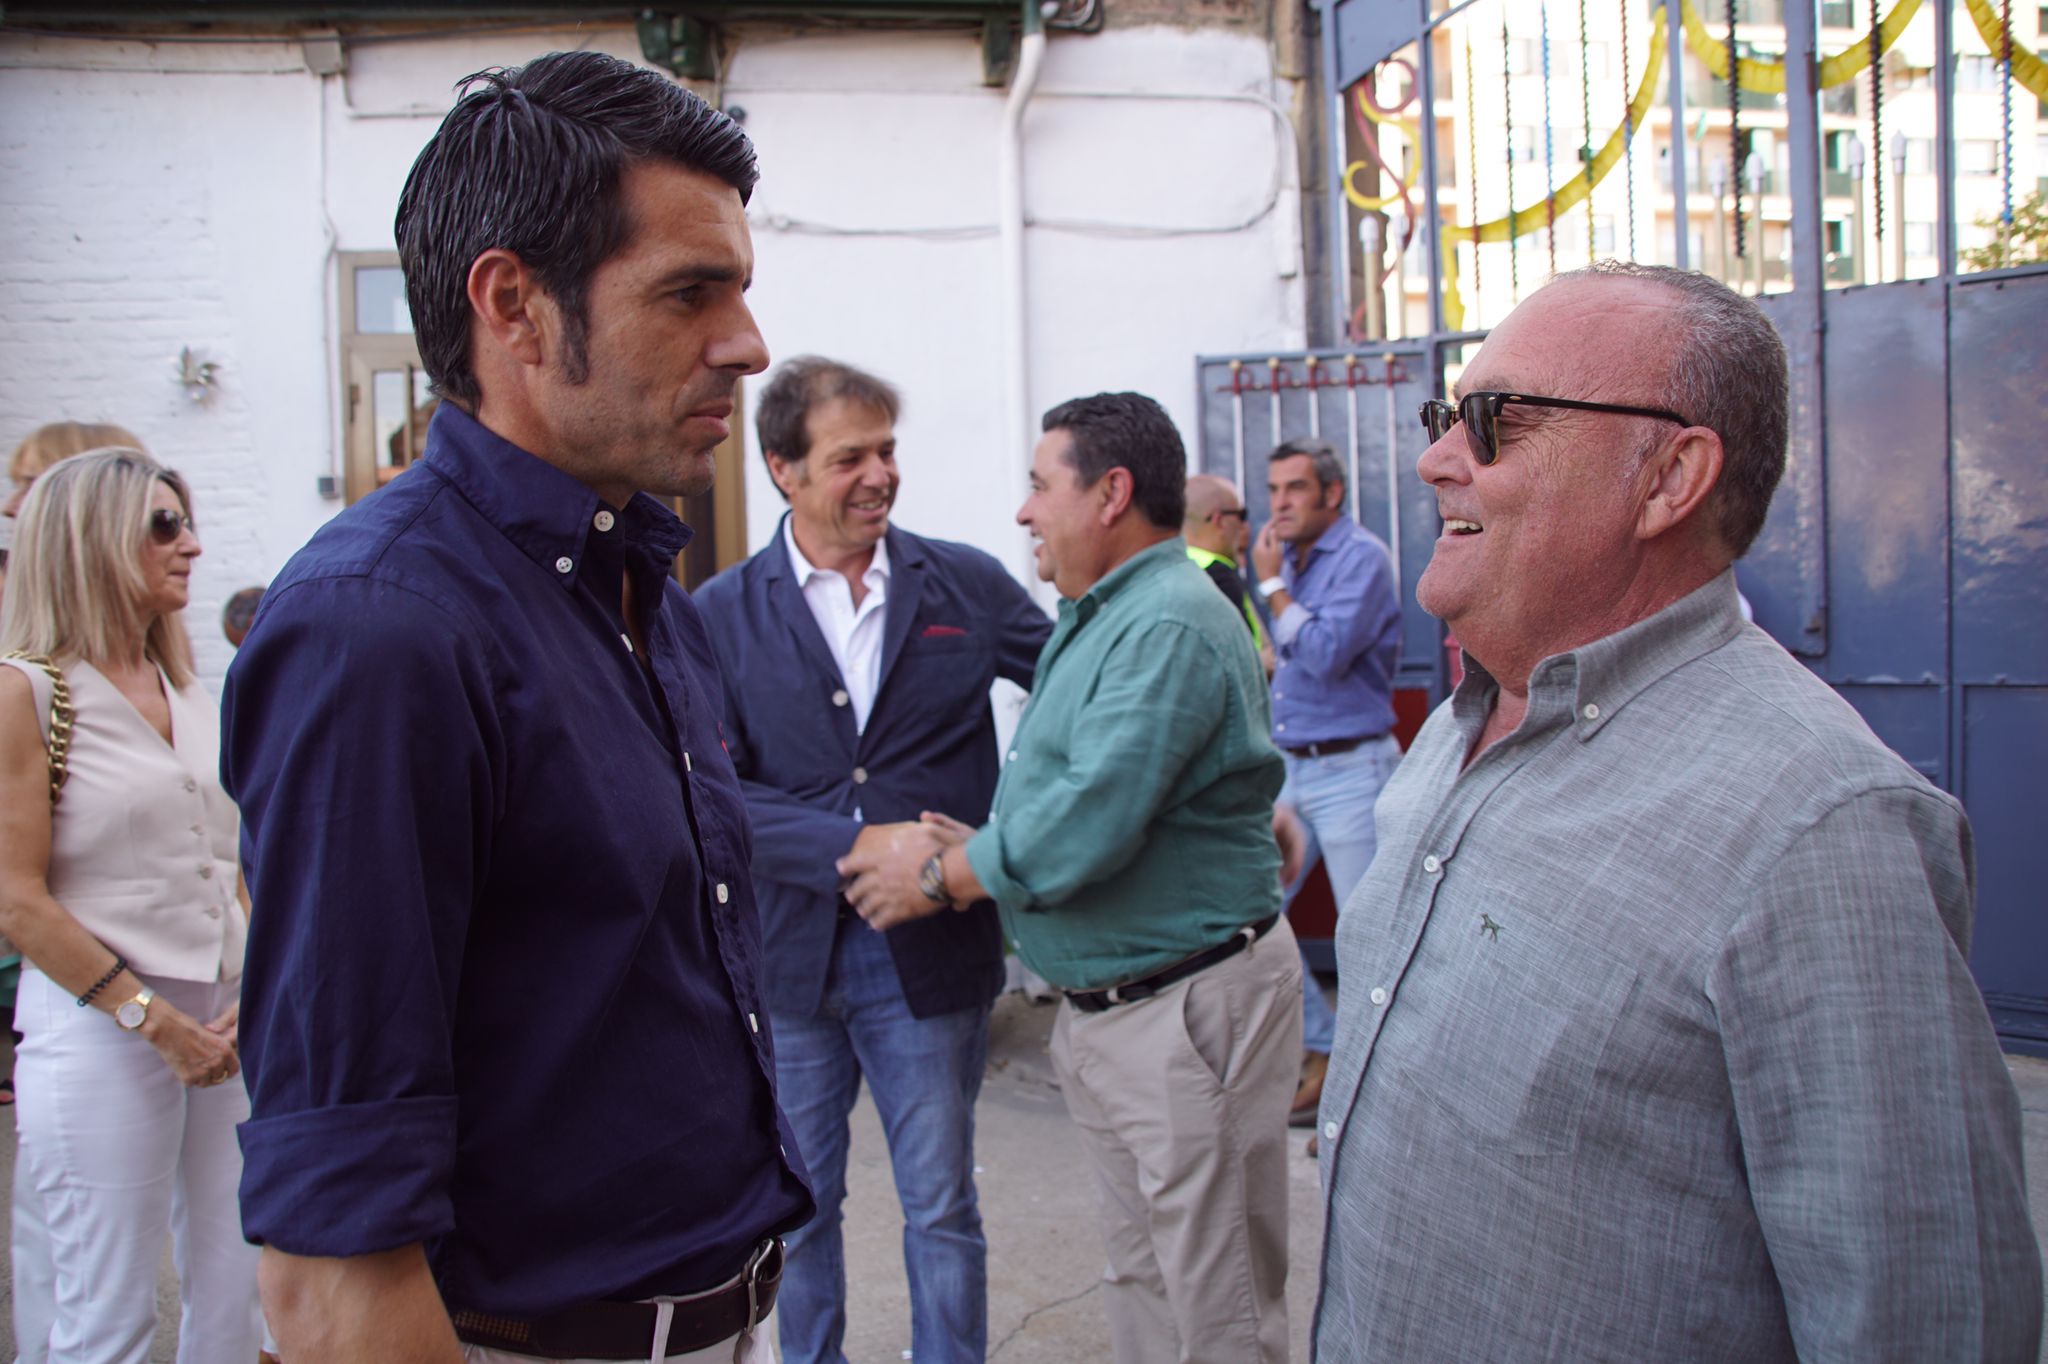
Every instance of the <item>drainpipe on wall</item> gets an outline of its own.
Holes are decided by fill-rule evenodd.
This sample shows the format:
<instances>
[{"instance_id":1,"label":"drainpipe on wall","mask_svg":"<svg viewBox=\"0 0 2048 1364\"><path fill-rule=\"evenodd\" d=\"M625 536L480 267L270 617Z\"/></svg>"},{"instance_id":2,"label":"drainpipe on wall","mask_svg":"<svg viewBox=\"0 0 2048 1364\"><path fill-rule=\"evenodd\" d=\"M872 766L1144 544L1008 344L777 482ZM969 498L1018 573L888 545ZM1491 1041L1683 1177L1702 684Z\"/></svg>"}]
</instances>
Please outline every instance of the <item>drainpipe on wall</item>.
<instances>
[{"instance_id":1,"label":"drainpipe on wall","mask_svg":"<svg viewBox=\"0 0 2048 1364\"><path fill-rule=\"evenodd\" d=\"M1002 139L999 151L999 226L1002 260L1006 345L1006 425L1009 441L1015 442L1013 494L1020 498L1027 483L1034 444L1030 396L1029 334L1026 284L1023 143L1023 119L1041 70L1046 41L1038 0L1022 0L1022 45L1004 110ZM1026 583L1037 581L1027 533L1023 542L1022 576Z\"/></svg>"}]
</instances>

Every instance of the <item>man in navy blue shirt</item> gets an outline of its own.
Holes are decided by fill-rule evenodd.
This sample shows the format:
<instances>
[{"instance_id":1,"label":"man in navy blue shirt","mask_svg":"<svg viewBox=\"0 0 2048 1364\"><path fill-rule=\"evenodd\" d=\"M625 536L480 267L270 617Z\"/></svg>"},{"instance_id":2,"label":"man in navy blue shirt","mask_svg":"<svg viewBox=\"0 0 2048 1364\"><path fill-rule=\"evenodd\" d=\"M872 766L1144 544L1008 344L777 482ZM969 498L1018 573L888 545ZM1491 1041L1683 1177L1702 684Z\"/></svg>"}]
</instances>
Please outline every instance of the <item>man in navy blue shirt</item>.
<instances>
[{"instance_id":1,"label":"man in navy blue shirt","mask_svg":"<svg viewBox=\"0 0 2048 1364\"><path fill-rule=\"evenodd\" d=\"M1386 545L1346 514L1344 468L1327 442L1298 440L1281 443L1268 459L1270 518L1253 543L1252 562L1272 618L1277 666L1272 680L1273 739L1286 761L1287 781L1279 802L1292 806L1309 833L1304 875L1320 855L1340 911L1371 862L1376 848L1374 805L1401 756L1393 731L1392 681L1397 664L1401 622L1399 592ZM1313 1126L1334 1033L1334 1017L1304 959L1304 1062L1291 1120L1296 1126Z\"/></svg>"},{"instance_id":2,"label":"man in navy blue shirt","mask_svg":"<svg viewBox=\"0 0 2048 1364\"><path fill-rule=\"evenodd\" d=\"M474 77L408 177L395 224L421 353L442 398L420 464L322 529L273 583L227 682L223 778L243 810L245 860L262 921L250 943L240 1034L254 1114L244 1128L243 1228L263 1246L264 1306L286 1357L348 1362L660 1358L716 1347L725 1358L765 1358L764 1317L780 1274L779 1235L805 1223L813 1204L775 1093L745 803L719 734L720 683L704 625L669 573L690 533L658 499L706 489L740 376L764 369L767 353L743 298L753 264L743 205L756 176L752 146L731 121L664 77L599 54L577 52Z\"/></svg>"},{"instance_id":3,"label":"man in navy blue shirt","mask_svg":"<svg viewBox=\"0 0 2048 1364\"><path fill-rule=\"evenodd\" d=\"M812 1177L820 1214L791 1238L777 1321L785 1364L844 1364L845 1276L840 1226L852 1107L865 1076L885 1131L905 1222L904 1253L911 1302L912 1354L925 1364L977 1364L986 1354L986 1252L973 1173L974 1108L986 1063L990 1005L1003 977L1001 932L993 902L875 932L840 895L836 860L933 809L980 823L987 815L999 768L990 686L1000 676L1027 688L1052 621L993 557L968 546L915 536L890 523L899 483L894 426L901 405L893 386L850 365L806 355L782 363L761 393L755 416L765 463L791 509L771 543L697 594L726 679L726 738L753 818L755 890L767 940L766 987L777 1040L778 1090Z\"/></svg>"}]
</instances>

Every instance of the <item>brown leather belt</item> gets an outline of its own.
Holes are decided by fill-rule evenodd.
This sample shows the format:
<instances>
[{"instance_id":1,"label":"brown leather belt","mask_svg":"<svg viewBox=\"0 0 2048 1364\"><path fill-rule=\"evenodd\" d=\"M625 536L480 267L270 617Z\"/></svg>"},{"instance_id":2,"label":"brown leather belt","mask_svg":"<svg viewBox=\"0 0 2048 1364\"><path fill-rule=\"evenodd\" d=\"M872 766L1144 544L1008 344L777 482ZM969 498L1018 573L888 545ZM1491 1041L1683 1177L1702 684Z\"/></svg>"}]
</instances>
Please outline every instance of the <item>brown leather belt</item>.
<instances>
[{"instance_id":1,"label":"brown leather belt","mask_svg":"<svg viewBox=\"0 0 2048 1364\"><path fill-rule=\"evenodd\" d=\"M1223 942L1141 979L1094 991L1062 991L1066 997L1077 1009L1096 1014L1116 1005L1150 998L1164 988L1234 955L1265 935L1278 920L1276 914L1244 927Z\"/></svg>"},{"instance_id":2,"label":"brown leather belt","mask_svg":"<svg viewBox=\"0 0 2048 1364\"><path fill-rule=\"evenodd\" d=\"M1381 733L1352 738L1320 741L1300 746L1281 746L1283 752L1295 757L1308 758L1330 756L1352 751L1367 743L1373 742L1385 736Z\"/></svg>"},{"instance_id":3,"label":"brown leather belt","mask_svg":"<svg viewBox=\"0 0 2048 1364\"><path fill-rule=\"evenodd\" d=\"M658 1308L656 1303L599 1302L574 1305L536 1319L518 1319L451 1306L450 1313L458 1338L468 1344L549 1358L620 1360L648 1358L653 1347ZM759 1324L773 1307L784 1263L781 1238L771 1238L758 1247L737 1279L720 1287L674 1301L666 1352L669 1357L704 1349L733 1338Z\"/></svg>"}]
</instances>

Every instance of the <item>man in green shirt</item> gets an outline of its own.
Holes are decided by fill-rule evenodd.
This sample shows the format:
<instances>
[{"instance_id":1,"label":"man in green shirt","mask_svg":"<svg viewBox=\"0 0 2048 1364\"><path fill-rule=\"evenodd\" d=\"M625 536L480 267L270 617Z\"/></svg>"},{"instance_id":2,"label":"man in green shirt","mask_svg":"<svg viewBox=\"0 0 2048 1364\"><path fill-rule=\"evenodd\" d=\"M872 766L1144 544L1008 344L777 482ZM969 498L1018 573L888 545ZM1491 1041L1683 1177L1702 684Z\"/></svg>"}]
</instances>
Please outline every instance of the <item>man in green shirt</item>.
<instances>
[{"instance_id":1,"label":"man in green shirt","mask_svg":"<svg viewBox=\"0 0 2048 1364\"><path fill-rule=\"evenodd\" d=\"M1188 557L1178 533L1184 510L1185 453L1173 424L1156 402L1135 394L1105 394L1061 404L1046 415L1020 520L1036 536L1039 572L1063 597L985 826L974 831L938 815L899 829L886 848L841 859L849 899L874 928L992 896L1021 958L1064 992L1052 1048L1064 1095L1098 1169L1108 1258L1103 1294L1118 1364L1158 1361L1282 1361L1287 1353L1285 1128L1300 1052L1300 965L1290 930L1279 916L1281 879L1274 804L1282 779L1262 673L1242 621Z\"/></svg>"}]
</instances>

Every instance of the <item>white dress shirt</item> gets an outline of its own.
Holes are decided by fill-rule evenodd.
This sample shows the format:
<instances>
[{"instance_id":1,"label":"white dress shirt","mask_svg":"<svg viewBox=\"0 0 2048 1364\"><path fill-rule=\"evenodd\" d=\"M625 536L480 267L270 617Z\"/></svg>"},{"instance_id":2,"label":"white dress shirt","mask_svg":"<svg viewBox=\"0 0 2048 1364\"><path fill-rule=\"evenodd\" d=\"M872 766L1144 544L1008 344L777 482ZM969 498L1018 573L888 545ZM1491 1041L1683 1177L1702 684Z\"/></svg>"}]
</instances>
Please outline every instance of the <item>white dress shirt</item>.
<instances>
[{"instance_id":1,"label":"white dress shirt","mask_svg":"<svg viewBox=\"0 0 2048 1364\"><path fill-rule=\"evenodd\" d=\"M840 572L814 567L800 550L793 532L793 518L785 518L783 531L786 547L801 591L834 659L848 694L858 731L864 731L878 689L886 602L890 570L885 541L877 541L870 565L861 577L866 594L856 608L848 579Z\"/></svg>"}]
</instances>

